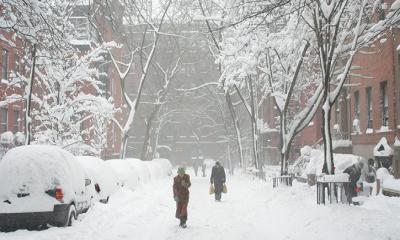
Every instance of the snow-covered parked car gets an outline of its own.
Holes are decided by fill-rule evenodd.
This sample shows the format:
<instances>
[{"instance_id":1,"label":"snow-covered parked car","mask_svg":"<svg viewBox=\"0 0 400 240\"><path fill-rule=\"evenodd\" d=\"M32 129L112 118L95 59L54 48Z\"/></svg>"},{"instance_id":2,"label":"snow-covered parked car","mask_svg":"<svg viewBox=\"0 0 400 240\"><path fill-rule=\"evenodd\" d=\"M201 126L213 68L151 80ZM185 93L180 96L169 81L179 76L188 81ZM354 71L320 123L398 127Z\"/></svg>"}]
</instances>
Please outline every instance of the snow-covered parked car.
<instances>
[{"instance_id":1,"label":"snow-covered parked car","mask_svg":"<svg viewBox=\"0 0 400 240\"><path fill-rule=\"evenodd\" d=\"M165 176L171 176L172 174L172 166L171 162L167 159L163 158L156 158L158 159L154 159L151 161L159 163L162 167L163 169L163 174L165 174Z\"/></svg>"},{"instance_id":2,"label":"snow-covered parked car","mask_svg":"<svg viewBox=\"0 0 400 240\"><path fill-rule=\"evenodd\" d=\"M72 154L56 146L38 145L25 146L17 147L8 151L0 163L0 230L5 230L19 228L29 228L49 224L57 226L70 226L79 214L87 211L91 205L92 197L90 193L91 181L86 177L83 169Z\"/></svg>"},{"instance_id":3,"label":"snow-covered parked car","mask_svg":"<svg viewBox=\"0 0 400 240\"><path fill-rule=\"evenodd\" d=\"M148 167L145 163L145 162L139 159L133 158L128 158L123 161L127 161L133 167L138 170L140 184L144 184L149 182L151 178L151 173Z\"/></svg>"},{"instance_id":4,"label":"snow-covered parked car","mask_svg":"<svg viewBox=\"0 0 400 240\"><path fill-rule=\"evenodd\" d=\"M82 165L92 181L91 188L95 200L99 201L103 203L107 203L111 195L116 192L120 184L117 175L114 170L107 165L104 160L100 159L96 157L88 156L79 156L76 157L81 165Z\"/></svg>"},{"instance_id":5,"label":"snow-covered parked car","mask_svg":"<svg viewBox=\"0 0 400 240\"><path fill-rule=\"evenodd\" d=\"M139 169L138 169L132 164L129 161L117 159L111 159L113 160L108 160L104 162L109 166L117 173L118 181L120 182L121 186L126 187L131 190L136 190L140 182L140 176Z\"/></svg>"},{"instance_id":6,"label":"snow-covered parked car","mask_svg":"<svg viewBox=\"0 0 400 240\"><path fill-rule=\"evenodd\" d=\"M163 167L160 163L153 161L144 161L145 165L147 166L150 171L152 181L153 180L160 179L164 177L164 172Z\"/></svg>"}]
</instances>

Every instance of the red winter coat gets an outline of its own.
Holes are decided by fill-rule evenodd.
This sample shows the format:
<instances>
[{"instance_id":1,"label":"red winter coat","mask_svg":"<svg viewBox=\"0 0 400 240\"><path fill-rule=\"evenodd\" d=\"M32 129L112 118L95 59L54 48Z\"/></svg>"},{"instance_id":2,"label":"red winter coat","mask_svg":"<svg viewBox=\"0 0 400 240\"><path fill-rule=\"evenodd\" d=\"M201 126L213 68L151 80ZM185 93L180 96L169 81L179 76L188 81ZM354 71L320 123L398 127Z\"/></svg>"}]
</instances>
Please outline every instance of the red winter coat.
<instances>
[{"instance_id":1,"label":"red winter coat","mask_svg":"<svg viewBox=\"0 0 400 240\"><path fill-rule=\"evenodd\" d=\"M182 177L178 175L174 178L174 182L173 187L174 198L178 198L178 202L188 202L189 200L189 187L191 186L190 177L189 175L185 174Z\"/></svg>"}]
</instances>

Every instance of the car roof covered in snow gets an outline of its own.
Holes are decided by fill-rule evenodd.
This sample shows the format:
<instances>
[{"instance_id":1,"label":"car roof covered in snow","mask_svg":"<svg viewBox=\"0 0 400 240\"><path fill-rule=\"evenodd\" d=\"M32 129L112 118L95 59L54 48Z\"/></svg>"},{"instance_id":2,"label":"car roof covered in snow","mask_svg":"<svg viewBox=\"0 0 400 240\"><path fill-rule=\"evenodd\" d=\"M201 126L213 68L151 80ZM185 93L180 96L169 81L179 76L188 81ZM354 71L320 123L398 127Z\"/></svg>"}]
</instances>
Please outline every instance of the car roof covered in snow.
<instances>
[{"instance_id":1,"label":"car roof covered in snow","mask_svg":"<svg viewBox=\"0 0 400 240\"><path fill-rule=\"evenodd\" d=\"M0 197L15 195L16 191L22 186L26 186L31 195L42 194L46 191L60 185L64 193L64 199L69 201L74 197L74 193L83 190L85 186L85 175L81 167L73 155L60 147L47 145L29 145L14 148L7 152L0 163Z\"/></svg>"}]
</instances>

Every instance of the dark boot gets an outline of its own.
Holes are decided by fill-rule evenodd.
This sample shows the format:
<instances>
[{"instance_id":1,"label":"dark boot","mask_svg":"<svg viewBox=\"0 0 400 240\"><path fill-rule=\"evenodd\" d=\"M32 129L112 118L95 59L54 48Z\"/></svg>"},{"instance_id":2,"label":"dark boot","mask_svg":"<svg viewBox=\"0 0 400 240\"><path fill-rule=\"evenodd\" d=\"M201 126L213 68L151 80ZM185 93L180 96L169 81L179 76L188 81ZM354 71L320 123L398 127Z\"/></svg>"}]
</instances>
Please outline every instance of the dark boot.
<instances>
[{"instance_id":1,"label":"dark boot","mask_svg":"<svg viewBox=\"0 0 400 240\"><path fill-rule=\"evenodd\" d=\"M182 228L186 228L187 227L186 223L187 219L187 217L183 217L179 220L181 220L180 225Z\"/></svg>"},{"instance_id":2,"label":"dark boot","mask_svg":"<svg viewBox=\"0 0 400 240\"><path fill-rule=\"evenodd\" d=\"M217 201L221 201L221 193L215 193L215 200Z\"/></svg>"}]
</instances>

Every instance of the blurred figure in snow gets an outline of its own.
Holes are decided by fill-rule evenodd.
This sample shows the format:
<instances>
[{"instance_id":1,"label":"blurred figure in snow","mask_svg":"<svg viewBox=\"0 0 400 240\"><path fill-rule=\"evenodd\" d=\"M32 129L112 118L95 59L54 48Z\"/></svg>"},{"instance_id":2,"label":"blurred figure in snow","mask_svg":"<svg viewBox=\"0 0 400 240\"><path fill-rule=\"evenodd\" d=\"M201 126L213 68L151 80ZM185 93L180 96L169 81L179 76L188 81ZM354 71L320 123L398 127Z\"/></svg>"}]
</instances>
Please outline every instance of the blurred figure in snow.
<instances>
[{"instance_id":1,"label":"blurred figure in snow","mask_svg":"<svg viewBox=\"0 0 400 240\"><path fill-rule=\"evenodd\" d=\"M226 179L225 171L224 168L218 160L215 165L212 169L211 177L210 179L210 183L214 185L215 196L215 200L217 201L221 201L221 195L223 191L224 186Z\"/></svg>"},{"instance_id":2,"label":"blurred figure in snow","mask_svg":"<svg viewBox=\"0 0 400 240\"><path fill-rule=\"evenodd\" d=\"M191 186L190 177L189 175L185 173L185 168L183 167L179 167L177 172L178 174L175 178L174 176L173 191L174 199L176 203L176 218L180 219L180 225L183 229L187 227L186 223L188 214L187 211L188 204L189 200L189 187Z\"/></svg>"},{"instance_id":3,"label":"blurred figure in snow","mask_svg":"<svg viewBox=\"0 0 400 240\"><path fill-rule=\"evenodd\" d=\"M376 171L374 165L374 159L370 159L372 158L368 159L368 166L365 178L368 183L372 183L376 181Z\"/></svg>"}]
</instances>

